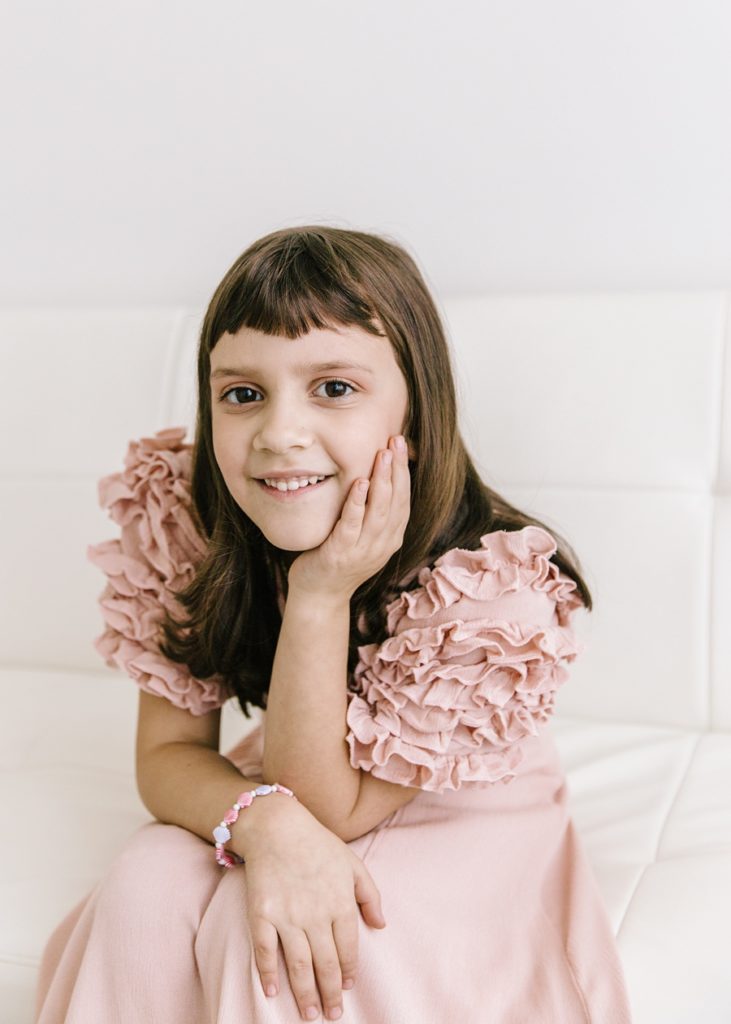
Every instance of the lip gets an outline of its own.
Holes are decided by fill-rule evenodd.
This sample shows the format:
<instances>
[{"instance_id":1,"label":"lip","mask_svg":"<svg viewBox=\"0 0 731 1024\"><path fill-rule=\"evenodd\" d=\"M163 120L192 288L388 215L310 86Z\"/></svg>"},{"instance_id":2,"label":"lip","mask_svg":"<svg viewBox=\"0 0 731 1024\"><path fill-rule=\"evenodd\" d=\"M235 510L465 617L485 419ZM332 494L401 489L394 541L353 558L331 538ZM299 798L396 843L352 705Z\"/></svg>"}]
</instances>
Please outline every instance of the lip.
<instances>
[{"instance_id":1,"label":"lip","mask_svg":"<svg viewBox=\"0 0 731 1024\"><path fill-rule=\"evenodd\" d=\"M305 487L292 490L280 490L276 488L269 487L262 479L256 481L265 494L275 500L286 502L295 501L299 499L304 500L308 493L313 493L317 491L327 483L330 477L326 477L325 479L316 484Z\"/></svg>"}]
</instances>

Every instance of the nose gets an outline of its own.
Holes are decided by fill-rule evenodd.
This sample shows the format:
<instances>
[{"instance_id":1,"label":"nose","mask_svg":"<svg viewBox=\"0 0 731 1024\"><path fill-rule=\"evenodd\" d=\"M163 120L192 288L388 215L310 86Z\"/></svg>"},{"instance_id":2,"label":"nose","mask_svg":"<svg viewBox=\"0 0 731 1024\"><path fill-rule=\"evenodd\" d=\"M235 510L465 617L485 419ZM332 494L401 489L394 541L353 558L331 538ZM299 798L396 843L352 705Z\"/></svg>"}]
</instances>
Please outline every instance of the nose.
<instances>
[{"instance_id":1,"label":"nose","mask_svg":"<svg viewBox=\"0 0 731 1024\"><path fill-rule=\"evenodd\" d=\"M307 412L292 394L283 394L278 397L271 396L262 404L266 406L257 415L257 429L253 443L255 450L266 450L278 453L285 451L292 447L308 447L312 440L312 430L307 424Z\"/></svg>"}]
</instances>

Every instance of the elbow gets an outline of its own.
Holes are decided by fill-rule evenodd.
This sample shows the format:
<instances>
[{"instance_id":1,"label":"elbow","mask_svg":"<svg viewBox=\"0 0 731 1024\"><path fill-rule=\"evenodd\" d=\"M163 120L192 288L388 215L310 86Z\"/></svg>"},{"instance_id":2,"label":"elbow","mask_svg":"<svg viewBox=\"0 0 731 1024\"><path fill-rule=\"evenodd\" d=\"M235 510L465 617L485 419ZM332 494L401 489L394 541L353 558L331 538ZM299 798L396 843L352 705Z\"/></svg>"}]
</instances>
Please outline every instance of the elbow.
<instances>
[{"instance_id":1,"label":"elbow","mask_svg":"<svg viewBox=\"0 0 731 1024\"><path fill-rule=\"evenodd\" d=\"M368 832L353 827L349 820L345 822L330 830L336 835L345 843L350 843L364 835Z\"/></svg>"},{"instance_id":2,"label":"elbow","mask_svg":"<svg viewBox=\"0 0 731 1024\"><path fill-rule=\"evenodd\" d=\"M149 803L145 778L145 774L142 761L138 755L136 760L135 773L135 783L138 796L140 800L148 812L152 813Z\"/></svg>"},{"instance_id":3,"label":"elbow","mask_svg":"<svg viewBox=\"0 0 731 1024\"><path fill-rule=\"evenodd\" d=\"M348 843L360 838L372 830L372 826L366 824L361 816L356 813L359 806L360 790L359 785L358 794L355 801L348 814L342 815L338 819L328 826L332 832L340 838L343 842Z\"/></svg>"},{"instance_id":4,"label":"elbow","mask_svg":"<svg viewBox=\"0 0 731 1024\"><path fill-rule=\"evenodd\" d=\"M135 768L135 782L138 795L141 802L150 815L158 821L165 823L159 812L157 796L159 791L160 777L159 769L151 763L154 759L153 753L149 753L144 756L138 753L136 757Z\"/></svg>"},{"instance_id":5,"label":"elbow","mask_svg":"<svg viewBox=\"0 0 731 1024\"><path fill-rule=\"evenodd\" d=\"M138 796L141 802L149 814L158 820L158 816L154 808L149 786L147 785L146 776L138 767L135 779Z\"/></svg>"}]
</instances>

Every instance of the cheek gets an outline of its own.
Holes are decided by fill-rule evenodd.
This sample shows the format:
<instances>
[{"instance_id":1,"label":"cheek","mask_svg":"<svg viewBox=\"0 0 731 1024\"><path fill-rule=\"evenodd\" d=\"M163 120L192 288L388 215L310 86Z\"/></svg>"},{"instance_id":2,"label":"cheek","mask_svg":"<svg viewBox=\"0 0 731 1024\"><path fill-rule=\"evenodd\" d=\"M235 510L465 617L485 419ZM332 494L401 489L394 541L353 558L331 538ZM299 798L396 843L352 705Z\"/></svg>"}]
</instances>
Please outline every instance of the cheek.
<instances>
[{"instance_id":1,"label":"cheek","mask_svg":"<svg viewBox=\"0 0 731 1024\"><path fill-rule=\"evenodd\" d=\"M214 456L218 465L219 469L227 484L230 487L236 476L240 474L240 468L237 469L236 461L234 456L235 446L231 444L231 439L227 437L225 432L214 428L212 436Z\"/></svg>"},{"instance_id":2,"label":"cheek","mask_svg":"<svg viewBox=\"0 0 731 1024\"><path fill-rule=\"evenodd\" d=\"M376 453L378 449L378 440L383 432L383 427L372 423L364 423L357 429L341 431L331 446L331 455L349 478L353 480L357 477L369 477L373 467Z\"/></svg>"}]
</instances>

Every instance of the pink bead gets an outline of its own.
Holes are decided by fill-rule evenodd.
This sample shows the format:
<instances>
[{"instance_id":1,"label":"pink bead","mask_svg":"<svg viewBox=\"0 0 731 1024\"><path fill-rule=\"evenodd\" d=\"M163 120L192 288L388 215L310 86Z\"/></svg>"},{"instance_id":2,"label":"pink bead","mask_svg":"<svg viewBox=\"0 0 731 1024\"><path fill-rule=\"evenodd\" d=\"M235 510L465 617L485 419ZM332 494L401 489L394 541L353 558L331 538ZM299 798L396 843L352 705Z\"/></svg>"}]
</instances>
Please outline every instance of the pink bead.
<instances>
[{"instance_id":1,"label":"pink bead","mask_svg":"<svg viewBox=\"0 0 731 1024\"><path fill-rule=\"evenodd\" d=\"M226 868L231 868L238 864L244 864L245 860L237 854L225 850L224 845L232 836L227 826L236 822L241 810L251 805L256 796L277 792L283 793L297 799L291 790L279 784L263 784L254 791L245 791L239 794L236 801L238 807L234 806L227 810L220 825L213 830L213 836L215 841L215 854L218 864Z\"/></svg>"}]
</instances>

